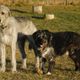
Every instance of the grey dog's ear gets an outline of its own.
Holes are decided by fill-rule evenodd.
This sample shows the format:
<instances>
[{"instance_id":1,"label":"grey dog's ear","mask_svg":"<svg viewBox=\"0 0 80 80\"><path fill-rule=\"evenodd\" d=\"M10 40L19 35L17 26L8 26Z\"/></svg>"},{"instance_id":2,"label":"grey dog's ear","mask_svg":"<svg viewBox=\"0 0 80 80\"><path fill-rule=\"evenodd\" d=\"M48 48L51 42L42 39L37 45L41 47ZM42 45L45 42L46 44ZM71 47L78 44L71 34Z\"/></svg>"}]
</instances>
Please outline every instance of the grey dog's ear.
<instances>
[{"instance_id":1,"label":"grey dog's ear","mask_svg":"<svg viewBox=\"0 0 80 80\"><path fill-rule=\"evenodd\" d=\"M0 5L0 11L4 13L4 14L8 14L9 17L11 14L10 10L7 6L3 5Z\"/></svg>"}]
</instances>

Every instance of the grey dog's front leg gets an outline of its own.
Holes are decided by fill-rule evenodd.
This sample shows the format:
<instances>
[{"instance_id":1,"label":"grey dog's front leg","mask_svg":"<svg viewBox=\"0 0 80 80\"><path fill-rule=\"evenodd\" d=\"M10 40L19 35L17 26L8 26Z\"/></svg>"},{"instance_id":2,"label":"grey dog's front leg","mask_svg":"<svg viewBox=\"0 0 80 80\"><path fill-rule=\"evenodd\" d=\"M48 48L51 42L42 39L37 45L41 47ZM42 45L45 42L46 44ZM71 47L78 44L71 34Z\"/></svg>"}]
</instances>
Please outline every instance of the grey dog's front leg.
<instances>
[{"instance_id":1,"label":"grey dog's front leg","mask_svg":"<svg viewBox=\"0 0 80 80\"><path fill-rule=\"evenodd\" d=\"M16 72L16 41L13 41L11 46L12 50L12 72Z\"/></svg>"},{"instance_id":2,"label":"grey dog's front leg","mask_svg":"<svg viewBox=\"0 0 80 80\"><path fill-rule=\"evenodd\" d=\"M6 67L6 59L5 61L6 57L5 59L6 54L5 51L6 53L5 48L5 44L1 44L1 65L2 63L1 71L4 72L5 72L6 68L5 65Z\"/></svg>"}]
</instances>

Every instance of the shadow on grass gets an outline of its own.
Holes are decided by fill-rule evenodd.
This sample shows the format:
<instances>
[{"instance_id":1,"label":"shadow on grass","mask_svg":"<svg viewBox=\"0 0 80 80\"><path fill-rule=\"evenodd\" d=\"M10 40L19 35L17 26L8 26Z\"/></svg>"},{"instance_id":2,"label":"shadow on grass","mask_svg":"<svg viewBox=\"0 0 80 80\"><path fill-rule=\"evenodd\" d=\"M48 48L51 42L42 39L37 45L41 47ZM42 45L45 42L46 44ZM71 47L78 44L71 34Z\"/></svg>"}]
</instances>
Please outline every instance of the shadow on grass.
<instances>
[{"instance_id":1,"label":"shadow on grass","mask_svg":"<svg viewBox=\"0 0 80 80\"><path fill-rule=\"evenodd\" d=\"M11 9L11 11L20 13L24 13L33 14L31 12L19 10L17 9Z\"/></svg>"},{"instance_id":2,"label":"shadow on grass","mask_svg":"<svg viewBox=\"0 0 80 80\"><path fill-rule=\"evenodd\" d=\"M35 68L35 64L33 63L27 63L27 68L26 69L22 69L21 66L22 66L22 62L21 61L17 61L17 70L20 72L28 73L28 72L32 73L36 73ZM58 66L55 66L54 68L55 70L66 71L70 71L71 72L76 70L69 68L62 68ZM11 60L7 59L6 62L7 66L6 64L7 70L7 72L11 71L12 66L11 65ZM46 70L47 72L47 68L46 66Z\"/></svg>"},{"instance_id":3,"label":"shadow on grass","mask_svg":"<svg viewBox=\"0 0 80 80\"><path fill-rule=\"evenodd\" d=\"M37 13L37 15L31 12L19 10L20 9L11 9L11 11L21 13L25 13L33 15L30 17L37 19L45 19L45 15L38 15Z\"/></svg>"},{"instance_id":4,"label":"shadow on grass","mask_svg":"<svg viewBox=\"0 0 80 80\"><path fill-rule=\"evenodd\" d=\"M35 65L32 63L27 63L27 68L26 69L22 69L21 65L22 67L22 62L21 61L17 61L17 70L20 72L28 73L28 72L32 73L36 73L35 69ZM10 72L12 67L11 64L11 60L7 59L6 62L6 66L7 70L5 71ZM1 65L1 64L0 63L0 65Z\"/></svg>"},{"instance_id":5,"label":"shadow on grass","mask_svg":"<svg viewBox=\"0 0 80 80\"><path fill-rule=\"evenodd\" d=\"M39 19L45 19L45 16L32 16L32 18Z\"/></svg>"},{"instance_id":6,"label":"shadow on grass","mask_svg":"<svg viewBox=\"0 0 80 80\"><path fill-rule=\"evenodd\" d=\"M73 69L67 68L55 67L55 69L62 71L76 71Z\"/></svg>"}]
</instances>

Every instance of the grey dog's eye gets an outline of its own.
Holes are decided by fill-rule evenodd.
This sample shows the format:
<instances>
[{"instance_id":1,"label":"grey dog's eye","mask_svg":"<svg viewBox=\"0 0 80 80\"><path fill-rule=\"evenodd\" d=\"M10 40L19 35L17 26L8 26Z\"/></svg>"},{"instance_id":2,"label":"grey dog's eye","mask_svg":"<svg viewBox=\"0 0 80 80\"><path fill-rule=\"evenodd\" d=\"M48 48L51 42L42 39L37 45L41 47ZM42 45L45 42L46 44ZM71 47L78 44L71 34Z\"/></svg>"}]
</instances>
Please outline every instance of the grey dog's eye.
<instances>
[{"instance_id":1,"label":"grey dog's eye","mask_svg":"<svg viewBox=\"0 0 80 80\"><path fill-rule=\"evenodd\" d=\"M0 13L3 15L6 13L2 12Z\"/></svg>"}]
</instances>

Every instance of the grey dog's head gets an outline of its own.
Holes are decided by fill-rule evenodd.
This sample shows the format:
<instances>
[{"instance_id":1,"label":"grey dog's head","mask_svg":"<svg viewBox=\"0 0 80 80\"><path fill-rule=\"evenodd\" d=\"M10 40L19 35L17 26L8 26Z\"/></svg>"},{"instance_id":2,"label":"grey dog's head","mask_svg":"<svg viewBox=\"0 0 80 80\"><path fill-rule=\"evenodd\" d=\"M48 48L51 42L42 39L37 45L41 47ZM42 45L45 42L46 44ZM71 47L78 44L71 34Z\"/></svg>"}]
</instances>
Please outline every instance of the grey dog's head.
<instances>
[{"instance_id":1,"label":"grey dog's head","mask_svg":"<svg viewBox=\"0 0 80 80\"><path fill-rule=\"evenodd\" d=\"M5 21L10 15L10 10L7 6L1 5L0 6L0 26L2 23L3 25Z\"/></svg>"}]
</instances>

